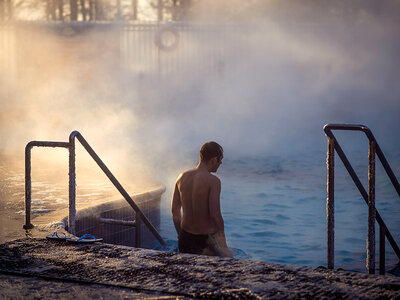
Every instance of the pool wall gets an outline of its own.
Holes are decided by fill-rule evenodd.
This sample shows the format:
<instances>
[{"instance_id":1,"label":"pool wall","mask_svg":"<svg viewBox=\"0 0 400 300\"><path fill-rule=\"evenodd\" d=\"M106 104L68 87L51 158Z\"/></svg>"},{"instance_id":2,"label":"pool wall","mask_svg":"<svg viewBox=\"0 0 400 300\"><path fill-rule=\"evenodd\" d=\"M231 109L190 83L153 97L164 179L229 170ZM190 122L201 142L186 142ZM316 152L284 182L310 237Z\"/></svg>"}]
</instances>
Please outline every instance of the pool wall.
<instances>
[{"instance_id":1,"label":"pool wall","mask_svg":"<svg viewBox=\"0 0 400 300\"><path fill-rule=\"evenodd\" d=\"M135 221L135 212L125 199L120 199L116 200L111 200L108 202L78 210L76 216L76 236L81 236L87 233L103 238L104 242L109 243L130 246L136 246L136 236L135 232L136 228L132 226L120 225L102 223L99 218L105 218L118 220L131 221ZM165 190L164 186L163 186L138 194L131 196L134 201L157 230L159 230L160 222L160 207L161 197ZM157 243L151 232L147 228L143 222L141 224L141 247L148 248L153 248ZM58 225L68 231L68 217L65 217Z\"/></svg>"}]
</instances>

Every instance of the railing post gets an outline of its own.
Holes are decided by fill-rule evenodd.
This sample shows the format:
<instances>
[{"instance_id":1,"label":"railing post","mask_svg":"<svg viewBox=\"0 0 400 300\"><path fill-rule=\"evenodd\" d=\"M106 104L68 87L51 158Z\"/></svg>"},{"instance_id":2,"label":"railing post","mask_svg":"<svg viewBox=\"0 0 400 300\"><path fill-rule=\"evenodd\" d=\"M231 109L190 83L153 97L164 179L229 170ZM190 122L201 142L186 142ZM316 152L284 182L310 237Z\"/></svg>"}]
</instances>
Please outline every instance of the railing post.
<instances>
[{"instance_id":1,"label":"railing post","mask_svg":"<svg viewBox=\"0 0 400 300\"><path fill-rule=\"evenodd\" d=\"M386 231L384 227L385 226L379 226L380 230L379 235L379 248L380 246L379 253L379 273L380 275L384 275L385 273L385 237Z\"/></svg>"},{"instance_id":2,"label":"railing post","mask_svg":"<svg viewBox=\"0 0 400 300\"><path fill-rule=\"evenodd\" d=\"M367 251L367 261L366 265L369 274L375 274L375 220L376 216L375 205L375 141L369 141L369 151L368 158L369 156L368 179L368 228Z\"/></svg>"},{"instance_id":3,"label":"railing post","mask_svg":"<svg viewBox=\"0 0 400 300\"><path fill-rule=\"evenodd\" d=\"M30 229L34 227L31 223L31 170L31 148L30 144L28 144L25 149L25 225L22 227L25 229Z\"/></svg>"},{"instance_id":4,"label":"railing post","mask_svg":"<svg viewBox=\"0 0 400 300\"><path fill-rule=\"evenodd\" d=\"M136 212L136 217L135 215L136 223L136 228L135 243L137 248L140 248L141 246L141 214L140 212Z\"/></svg>"},{"instance_id":5,"label":"railing post","mask_svg":"<svg viewBox=\"0 0 400 300\"><path fill-rule=\"evenodd\" d=\"M75 161L75 138L70 136L69 144L69 210L68 225L68 229L69 233L75 235L75 221L76 209L75 205L76 195L76 184Z\"/></svg>"},{"instance_id":6,"label":"railing post","mask_svg":"<svg viewBox=\"0 0 400 300\"><path fill-rule=\"evenodd\" d=\"M328 137L327 167L327 203L326 207L327 213L327 263L328 269L334 269L334 147L335 139L331 137Z\"/></svg>"}]
</instances>

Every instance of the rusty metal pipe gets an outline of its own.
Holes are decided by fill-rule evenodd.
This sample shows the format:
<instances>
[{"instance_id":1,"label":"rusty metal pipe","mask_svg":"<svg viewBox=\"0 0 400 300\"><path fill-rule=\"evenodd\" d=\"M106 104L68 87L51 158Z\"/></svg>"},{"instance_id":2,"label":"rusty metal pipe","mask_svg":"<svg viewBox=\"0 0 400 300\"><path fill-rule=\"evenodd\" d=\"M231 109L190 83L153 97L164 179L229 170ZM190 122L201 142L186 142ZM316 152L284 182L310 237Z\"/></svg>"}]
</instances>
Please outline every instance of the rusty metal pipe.
<instances>
[{"instance_id":1,"label":"rusty metal pipe","mask_svg":"<svg viewBox=\"0 0 400 300\"><path fill-rule=\"evenodd\" d=\"M369 160L368 175L368 227L367 250L367 261L366 265L369 274L375 274L375 220L376 216L375 205L375 142L370 140L369 147L369 152L368 156Z\"/></svg>"},{"instance_id":2,"label":"rusty metal pipe","mask_svg":"<svg viewBox=\"0 0 400 300\"><path fill-rule=\"evenodd\" d=\"M25 148L25 225L22 227L25 229L30 229L34 227L34 226L31 222L31 169L31 152L32 146L29 142Z\"/></svg>"},{"instance_id":3,"label":"rusty metal pipe","mask_svg":"<svg viewBox=\"0 0 400 300\"><path fill-rule=\"evenodd\" d=\"M361 131L365 133L369 141L375 141L376 145L376 154L378 157L387 174L398 194L400 197L400 185L394 173L386 159L385 155L384 155L371 130L367 126L363 125L358 125L354 124L350 125L344 124L326 124L323 129L328 137L333 135L332 130L356 131Z\"/></svg>"},{"instance_id":4,"label":"rusty metal pipe","mask_svg":"<svg viewBox=\"0 0 400 300\"><path fill-rule=\"evenodd\" d=\"M326 124L323 129L328 138L334 138L335 140L334 148L338 154L344 165L350 175L363 198L366 203L369 204L369 196L347 158L339 144L333 135L332 130L340 130L361 131L365 133L370 142L374 141L375 152L382 164L398 194L400 197L400 186L398 181L384 155L380 147L368 126L360 125L334 124ZM380 226L380 233L385 235L380 238L382 246L386 237L397 256L400 260L400 249L379 213L375 207L375 216L376 220ZM384 262L379 264L384 266ZM384 259L384 254L382 254L382 258Z\"/></svg>"},{"instance_id":5,"label":"rusty metal pipe","mask_svg":"<svg viewBox=\"0 0 400 300\"><path fill-rule=\"evenodd\" d=\"M24 229L30 229L35 226L31 223L31 198L32 194L31 189L31 151L33 147L54 147L69 148L69 143L61 142L37 141L31 141L26 145L25 150L25 223L23 226Z\"/></svg>"},{"instance_id":6,"label":"rusty metal pipe","mask_svg":"<svg viewBox=\"0 0 400 300\"><path fill-rule=\"evenodd\" d=\"M76 234L75 226L76 208L76 179L75 156L75 142L74 138L70 136L69 141L69 197L69 205L68 228L68 232L74 235Z\"/></svg>"},{"instance_id":7,"label":"rusty metal pipe","mask_svg":"<svg viewBox=\"0 0 400 300\"><path fill-rule=\"evenodd\" d=\"M379 273L380 275L384 275L385 273L385 228L382 226L380 226L379 237Z\"/></svg>"},{"instance_id":8,"label":"rusty metal pipe","mask_svg":"<svg viewBox=\"0 0 400 300\"><path fill-rule=\"evenodd\" d=\"M328 269L334 269L334 148L335 138L328 138L327 166L327 202L326 206L327 214L327 261Z\"/></svg>"}]
</instances>

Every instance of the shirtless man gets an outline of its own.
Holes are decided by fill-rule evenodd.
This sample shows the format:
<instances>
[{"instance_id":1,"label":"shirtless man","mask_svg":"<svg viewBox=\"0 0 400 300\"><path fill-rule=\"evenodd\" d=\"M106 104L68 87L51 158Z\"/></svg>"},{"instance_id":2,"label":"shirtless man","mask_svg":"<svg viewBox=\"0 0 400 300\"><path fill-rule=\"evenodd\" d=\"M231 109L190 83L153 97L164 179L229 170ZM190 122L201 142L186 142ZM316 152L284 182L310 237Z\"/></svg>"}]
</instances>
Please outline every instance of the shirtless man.
<instances>
[{"instance_id":1,"label":"shirtless man","mask_svg":"<svg viewBox=\"0 0 400 300\"><path fill-rule=\"evenodd\" d=\"M208 142L203 145L200 151L200 161L196 168L184 172L180 174L176 182L172 200L171 208L173 220L178 236L179 251L183 253L187 253L216 256L229 257L233 257L231 250L227 247L224 231L224 223L220 209L220 199L221 183L218 178L210 173L216 172L222 163L223 155L223 148L215 142Z\"/></svg>"}]
</instances>

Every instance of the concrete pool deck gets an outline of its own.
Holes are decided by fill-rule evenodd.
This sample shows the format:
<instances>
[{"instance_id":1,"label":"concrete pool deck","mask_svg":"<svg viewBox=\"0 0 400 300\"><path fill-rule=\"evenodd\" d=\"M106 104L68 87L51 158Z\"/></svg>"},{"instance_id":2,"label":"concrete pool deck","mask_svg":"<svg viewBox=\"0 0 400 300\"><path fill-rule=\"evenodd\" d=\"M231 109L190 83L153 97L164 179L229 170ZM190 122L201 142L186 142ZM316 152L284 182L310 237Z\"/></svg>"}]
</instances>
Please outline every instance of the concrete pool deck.
<instances>
[{"instance_id":1,"label":"concrete pool deck","mask_svg":"<svg viewBox=\"0 0 400 300\"><path fill-rule=\"evenodd\" d=\"M302 298L335 299L339 298L356 299L400 299L400 277L373 275L342 271L332 271L324 269L243 260L191 255L128 247L102 243L86 245L78 245L35 238L26 238L5 243L0 245L0 297L5 299L54 298L96 298L111 299L115 298L198 299L294 299Z\"/></svg>"}]
</instances>

